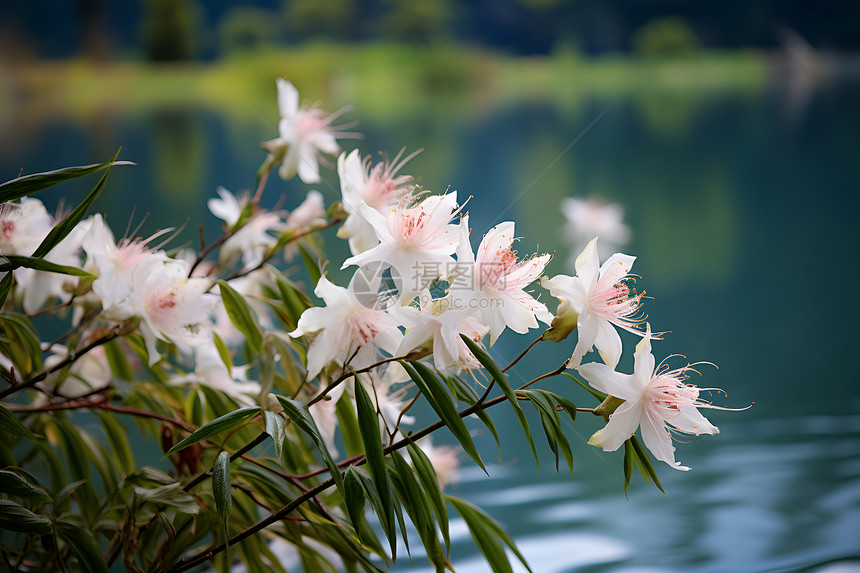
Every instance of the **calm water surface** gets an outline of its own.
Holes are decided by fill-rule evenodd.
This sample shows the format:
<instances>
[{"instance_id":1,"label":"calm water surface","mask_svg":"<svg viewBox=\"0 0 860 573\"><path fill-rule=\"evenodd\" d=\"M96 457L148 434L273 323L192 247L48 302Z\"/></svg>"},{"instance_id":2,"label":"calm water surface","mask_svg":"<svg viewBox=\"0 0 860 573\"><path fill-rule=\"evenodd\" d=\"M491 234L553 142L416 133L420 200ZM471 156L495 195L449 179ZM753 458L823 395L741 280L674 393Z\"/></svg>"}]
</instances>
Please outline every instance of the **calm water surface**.
<instances>
[{"instance_id":1,"label":"calm water surface","mask_svg":"<svg viewBox=\"0 0 860 573\"><path fill-rule=\"evenodd\" d=\"M475 238L503 219L516 220L521 252L556 251L548 273L570 272L577 247L565 242L560 199L596 195L623 204L634 238L624 251L639 256L634 267L650 297L646 304L654 328L672 332L653 348L658 359L677 353L720 366L704 369L699 385L726 389L716 402L731 407L756 406L744 412L711 412L722 434L690 444L678 443L677 458L694 469L686 473L657 465L667 497L635 476L627 499L622 492L621 455L606 455L584 443L600 424L586 416L568 428L575 457L573 477L554 468L548 448L542 447L540 472L506 405L497 410L503 448L499 454L493 439L474 426L492 480L466 465L451 492L479 504L506 526L538 573L592 572L860 571L860 392L856 373L858 308L851 295L857 282L860 101L858 85L821 89L804 108L790 107L778 93L686 95L648 100L589 101L571 110L536 100L487 111L465 100L461 108L377 124L359 118L363 151L426 148L408 167L431 190L457 189L462 197L473 195L469 207ZM236 191L250 186L262 156L256 143L275 134L265 121L241 127L207 112L180 108L106 120L97 125L47 124L24 136L5 129L0 136L2 178L61 166L105 160L122 144L122 157L139 162L140 168L116 170L97 208L111 213L111 225L121 234L136 204L135 220L150 211L144 230L192 221L183 238L193 241L198 221L206 221L207 236L214 239L219 227L204 205L219 184ZM569 355L572 344L543 343L515 370L515 382L551 369ZM487 571L462 522L452 522L452 561L460 571ZM266 192L271 205L284 193L286 208L296 205L307 188L275 180ZM531 339L506 334L492 350L501 363L515 356ZM588 408L592 399L565 378L546 385ZM332 260L342 260L347 249L330 235L327 244ZM331 173L319 187L331 201L337 194L337 179ZM419 571L430 571L423 563L416 535L412 552ZM405 552L397 570L412 570ZM625 355L620 366L630 371L632 359Z\"/></svg>"}]
</instances>

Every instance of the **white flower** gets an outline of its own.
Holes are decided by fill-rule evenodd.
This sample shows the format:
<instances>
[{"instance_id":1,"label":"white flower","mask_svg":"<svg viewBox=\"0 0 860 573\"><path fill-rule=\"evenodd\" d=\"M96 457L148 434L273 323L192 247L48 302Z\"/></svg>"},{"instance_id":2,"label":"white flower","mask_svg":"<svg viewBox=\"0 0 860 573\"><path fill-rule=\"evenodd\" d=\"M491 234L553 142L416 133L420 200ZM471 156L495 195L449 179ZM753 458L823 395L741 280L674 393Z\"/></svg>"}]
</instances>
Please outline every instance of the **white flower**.
<instances>
[{"instance_id":1,"label":"white flower","mask_svg":"<svg viewBox=\"0 0 860 573\"><path fill-rule=\"evenodd\" d=\"M564 231L570 241L581 248L588 241L596 236L600 237L602 249L610 250L605 253L601 250L600 255L608 255L611 249L619 247L627 243L630 239L631 232L629 227L623 223L624 211L620 204L614 203L607 203L595 196L584 200L570 197L561 201L560 210L567 220Z\"/></svg>"},{"instance_id":2,"label":"white flower","mask_svg":"<svg viewBox=\"0 0 860 573\"><path fill-rule=\"evenodd\" d=\"M280 214L276 212L258 212L253 215L232 235L224 242L219 251L219 265L231 265L239 253L241 257L244 270L252 269L260 265L268 249L278 241L268 231L281 229L282 225ZM233 194L223 187L218 187L217 191L221 199L209 199L208 204L211 213L224 220L231 229L239 220L240 216L248 201L246 196L240 202Z\"/></svg>"},{"instance_id":3,"label":"white flower","mask_svg":"<svg viewBox=\"0 0 860 573\"><path fill-rule=\"evenodd\" d=\"M450 299L438 299L427 302L420 308L412 306L392 306L387 311L407 330L397 354L402 356L415 349L432 343L434 365L437 371L444 373L458 373L464 369L482 368L460 335L464 334L479 344L490 328L473 316L459 310L449 308ZM429 300L429 293L420 299Z\"/></svg>"},{"instance_id":4,"label":"white flower","mask_svg":"<svg viewBox=\"0 0 860 573\"><path fill-rule=\"evenodd\" d=\"M377 356L377 347L391 354L395 351L402 336L394 320L386 312L367 307L355 297L352 280L348 289L331 283L326 277L322 275L315 289L316 296L325 300L326 306L306 309L301 315L296 330L288 334L295 338L307 335L314 335L307 354L307 378L312 379L326 366L333 362L342 367L348 362L356 369L371 364Z\"/></svg>"},{"instance_id":5,"label":"white flower","mask_svg":"<svg viewBox=\"0 0 860 573\"><path fill-rule=\"evenodd\" d=\"M343 264L342 269L352 265L363 265L379 263L392 268L392 277L399 292L401 301L407 302L434 280L446 272L445 266L454 261L451 255L456 251L459 240L458 226L449 223L459 213L455 191L444 195L429 196L416 205L411 205L414 197L405 197L384 216L368 205L360 205L361 213L372 226L380 242L376 247L349 258Z\"/></svg>"},{"instance_id":6,"label":"white flower","mask_svg":"<svg viewBox=\"0 0 860 573\"><path fill-rule=\"evenodd\" d=\"M318 154L323 153L335 156L341 149L335 138L349 135L334 132L331 124L346 108L332 114L327 114L315 105L299 107L299 95L295 86L279 77L277 81L279 110L281 118L278 126L280 139L288 145L284 159L279 171L280 178L289 179L297 173L304 183L316 183L320 181Z\"/></svg>"},{"instance_id":7,"label":"white flower","mask_svg":"<svg viewBox=\"0 0 860 573\"><path fill-rule=\"evenodd\" d=\"M305 200L290 213L281 229L285 233L298 230L298 229L309 226L324 219L326 215L323 194L316 190L312 190L307 193ZM291 261L299 251L298 241L292 240L286 243L283 254L284 258L287 262Z\"/></svg>"},{"instance_id":8,"label":"white flower","mask_svg":"<svg viewBox=\"0 0 860 573\"><path fill-rule=\"evenodd\" d=\"M449 278L450 285L449 292L457 309L475 309L483 323L490 327L491 345L507 326L521 335L538 326L537 318L550 325L553 317L544 306L523 289L538 278L551 258L549 254L518 260L516 252L511 249L515 239L514 222L505 222L496 226L485 235L478 248L477 257L473 254L469 238L468 215L462 215L460 223L461 238L457 250L457 262L455 274Z\"/></svg>"},{"instance_id":9,"label":"white flower","mask_svg":"<svg viewBox=\"0 0 860 573\"><path fill-rule=\"evenodd\" d=\"M557 315L565 313L578 313L577 324L578 340L568 366L575 369L580 363L585 353L596 347L604 361L611 367L616 366L622 353L622 345L620 337L612 325L642 336L641 326L645 318L639 313L642 294L635 294L625 282L631 279L629 272L636 257L615 253L600 268L597 251L597 237L586 246L574 264L578 275L573 277L562 275L542 279L542 286L561 301Z\"/></svg>"},{"instance_id":10,"label":"white flower","mask_svg":"<svg viewBox=\"0 0 860 573\"><path fill-rule=\"evenodd\" d=\"M392 162L385 161L370 167L370 156L362 162L358 150L354 150L349 155L343 154L338 158L338 168L344 209L349 215L337 233L340 238L348 238L352 254L358 254L376 246L379 242L373 227L361 214L360 205L365 204L383 214L406 195L410 195L416 187L411 176L397 174L401 167L417 154L419 150L400 160L405 148L398 153Z\"/></svg>"},{"instance_id":11,"label":"white flower","mask_svg":"<svg viewBox=\"0 0 860 573\"><path fill-rule=\"evenodd\" d=\"M146 342L151 365L158 361L159 357L156 348L156 339L184 344L194 347L210 343L212 339L211 324L211 315L218 300L218 296L206 293L211 287L211 281L203 278L188 278L188 264L184 261L165 258L158 256L150 256L137 264L131 272L131 294L125 309L130 315L141 317L140 330Z\"/></svg>"},{"instance_id":12,"label":"white flower","mask_svg":"<svg viewBox=\"0 0 860 573\"><path fill-rule=\"evenodd\" d=\"M36 249L52 228L54 223L53 219L40 200L24 197L17 203L3 203L0 207L0 254L30 256Z\"/></svg>"},{"instance_id":13,"label":"white flower","mask_svg":"<svg viewBox=\"0 0 860 573\"><path fill-rule=\"evenodd\" d=\"M138 263L151 256L166 260L166 255L149 250L145 243L173 229L165 229L145 240L137 239L133 240L121 239L117 244L113 235L100 214L92 216L91 226L82 241L82 246L87 255L86 269L97 276L91 288L101 301L105 316L109 318L114 317L118 320L123 320L135 314L131 309L123 307L131 293L130 279L132 270Z\"/></svg>"},{"instance_id":14,"label":"white flower","mask_svg":"<svg viewBox=\"0 0 860 573\"><path fill-rule=\"evenodd\" d=\"M254 405L253 396L260 394L261 388L260 383L248 381L246 373L247 366L233 366L232 370L228 370L214 344L203 344L194 348L195 367L193 372L185 375L172 377L169 382L175 385L183 385L193 383L203 384L222 391L234 398L240 404L246 406Z\"/></svg>"},{"instance_id":15,"label":"white flower","mask_svg":"<svg viewBox=\"0 0 860 573\"><path fill-rule=\"evenodd\" d=\"M31 256L54 226L54 220L40 200L25 197L18 203L3 203L0 207L0 255L10 255ZM64 303L71 298L71 291L78 282L78 278L56 273L50 273L21 267L14 274L16 281L20 287L18 293L23 293L22 302L25 312L34 313L43 307L50 298L58 298ZM82 221L58 244L42 258L49 262L67 266L80 267L80 254L81 241L89 225L89 221Z\"/></svg>"},{"instance_id":16,"label":"white flower","mask_svg":"<svg viewBox=\"0 0 860 573\"><path fill-rule=\"evenodd\" d=\"M675 461L671 431L695 435L718 433L718 428L711 424L696 408L716 408L699 398L700 389L684 383L693 365L689 365L673 370L662 363L655 368L655 360L651 350L649 326L644 337L636 347L634 373L630 375L617 372L605 364L593 363L581 365L578 370L594 388L625 401L610 416L607 425L592 436L589 443L610 452L616 450L640 428L645 445L660 460L679 470L689 470Z\"/></svg>"}]
</instances>

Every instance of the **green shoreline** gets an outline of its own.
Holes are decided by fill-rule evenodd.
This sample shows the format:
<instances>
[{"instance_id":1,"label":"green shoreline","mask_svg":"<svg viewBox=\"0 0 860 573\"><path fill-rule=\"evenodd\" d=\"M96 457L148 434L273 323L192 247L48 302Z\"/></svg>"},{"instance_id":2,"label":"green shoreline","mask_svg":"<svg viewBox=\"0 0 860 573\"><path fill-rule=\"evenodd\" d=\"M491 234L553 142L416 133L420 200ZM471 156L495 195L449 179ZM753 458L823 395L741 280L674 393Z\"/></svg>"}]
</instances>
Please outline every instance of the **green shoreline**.
<instances>
[{"instance_id":1,"label":"green shoreline","mask_svg":"<svg viewBox=\"0 0 860 573\"><path fill-rule=\"evenodd\" d=\"M136 61L95 63L79 59L35 62L5 68L4 79L0 78L0 100L21 114L83 119L112 110L130 115L166 106L198 106L234 116L276 117L272 104L275 76L290 79L305 97L325 100L328 108L351 103L361 110L364 118L382 120L457 101L461 113L482 113L522 101L543 101L564 107L576 106L588 98L621 99L647 95L688 93L759 92L767 80L767 54L754 51L719 52L709 51L682 58L658 60L621 55L585 58L571 51L540 57L522 57L447 45L420 48L400 44L378 43L353 46L320 44L242 54L207 63L156 65Z\"/></svg>"}]
</instances>

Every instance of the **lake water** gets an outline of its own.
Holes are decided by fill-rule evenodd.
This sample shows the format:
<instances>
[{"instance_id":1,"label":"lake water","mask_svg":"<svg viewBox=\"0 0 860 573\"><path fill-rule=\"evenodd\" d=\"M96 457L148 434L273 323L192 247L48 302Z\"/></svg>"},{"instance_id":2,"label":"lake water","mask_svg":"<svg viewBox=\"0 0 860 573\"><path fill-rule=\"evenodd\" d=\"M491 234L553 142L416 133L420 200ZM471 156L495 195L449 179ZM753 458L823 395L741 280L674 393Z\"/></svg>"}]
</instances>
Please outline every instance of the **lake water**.
<instances>
[{"instance_id":1,"label":"lake water","mask_svg":"<svg viewBox=\"0 0 860 573\"><path fill-rule=\"evenodd\" d=\"M473 426L492 480L466 464L450 492L483 506L512 534L537 573L594 572L860 571L860 392L855 364L860 308L849 295L858 283L858 193L860 189L860 86L845 83L823 87L801 105L772 87L749 93L670 93L663 97L590 98L566 109L549 100L534 99L486 108L473 99L429 108L426 114L367 122L357 109L362 153L426 148L407 168L430 190L456 189L468 203L475 238L503 219L516 220L521 252L555 252L548 274L569 273L576 248L565 239L561 199L594 195L623 205L633 238L622 250L638 257L633 269L650 297L645 306L655 328L672 332L653 347L658 360L674 353L717 364L720 369L705 368L698 385L725 389L716 402L729 407L755 406L743 412L710 412L721 435L677 445L677 458L693 470L682 473L656 462L667 497L635 475L627 499L624 495L620 453L604 454L584 443L600 425L589 415L567 428L575 455L573 476L555 470L537 424L542 466L539 472L507 405L496 408L504 447L499 455L492 438ZM219 227L204 205L219 184L235 191L250 187L262 156L257 142L274 136L274 126L263 120L240 124L210 112L179 107L81 122L38 122L24 130L7 116L0 137L0 172L5 180L18 174L105 160L122 144L122 156L141 166L116 170L97 209L111 213L111 225L120 234L137 204L136 220L149 211L146 229L192 221L183 238L192 241L201 220L211 241ZM515 382L552 369L571 353L571 343L542 343L513 372ZM453 522L452 560L459 571L487 571L461 522ZM270 206L286 193L286 208L297 204L307 187L273 180L266 192ZM544 386L590 408L594 401L567 379L553 379ZM508 333L492 349L503 364L532 339ZM337 196L337 178L330 173L319 187L329 201ZM330 235L327 240L332 261L342 260L347 250ZM416 536L412 550L419 571L429 570L422 562ZM397 570L412 570L405 552ZM620 365L629 371L632 361L628 354ZM63 192L87 189L71 184Z\"/></svg>"}]
</instances>

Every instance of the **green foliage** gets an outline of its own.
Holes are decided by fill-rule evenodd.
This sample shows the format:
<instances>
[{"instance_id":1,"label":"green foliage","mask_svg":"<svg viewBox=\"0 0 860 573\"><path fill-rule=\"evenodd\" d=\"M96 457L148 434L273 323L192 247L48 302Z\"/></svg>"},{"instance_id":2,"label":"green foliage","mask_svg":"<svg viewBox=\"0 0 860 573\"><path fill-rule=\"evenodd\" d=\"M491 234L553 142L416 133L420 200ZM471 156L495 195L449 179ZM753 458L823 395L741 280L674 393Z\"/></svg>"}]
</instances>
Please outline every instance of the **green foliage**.
<instances>
[{"instance_id":1,"label":"green foliage","mask_svg":"<svg viewBox=\"0 0 860 573\"><path fill-rule=\"evenodd\" d=\"M690 25L679 17L665 17L650 21L635 32L631 40L635 53L648 57L673 57L693 55L700 50L700 43Z\"/></svg>"},{"instance_id":2,"label":"green foliage","mask_svg":"<svg viewBox=\"0 0 860 573\"><path fill-rule=\"evenodd\" d=\"M154 61L169 61L186 60L192 58L199 48L202 41L202 10L196 0L147 0L143 3L144 9L141 34L146 57Z\"/></svg>"},{"instance_id":3,"label":"green foliage","mask_svg":"<svg viewBox=\"0 0 860 573\"><path fill-rule=\"evenodd\" d=\"M251 419L260 413L260 407L245 407L225 414L215 419L191 433L190 435L168 450L164 456L169 456L203 440L207 439L227 430L231 429Z\"/></svg>"}]
</instances>

